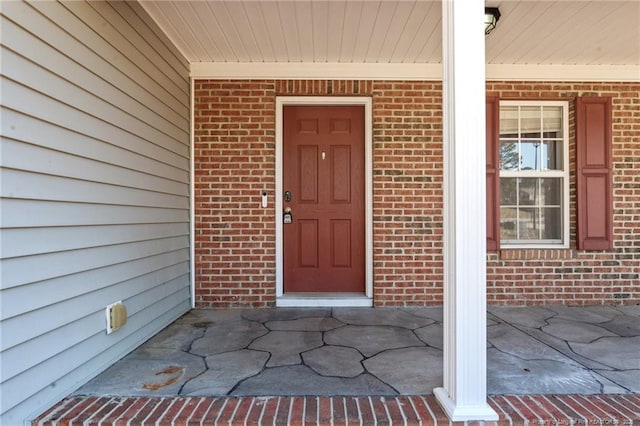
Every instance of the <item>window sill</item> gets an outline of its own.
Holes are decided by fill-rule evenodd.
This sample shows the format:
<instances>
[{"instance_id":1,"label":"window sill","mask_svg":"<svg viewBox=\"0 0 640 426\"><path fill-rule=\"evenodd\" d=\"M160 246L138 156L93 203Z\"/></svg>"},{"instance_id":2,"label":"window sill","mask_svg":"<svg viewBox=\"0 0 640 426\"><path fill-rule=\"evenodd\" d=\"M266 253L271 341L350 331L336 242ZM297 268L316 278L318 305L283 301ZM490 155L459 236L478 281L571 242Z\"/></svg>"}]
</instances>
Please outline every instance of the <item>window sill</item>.
<instances>
[{"instance_id":1,"label":"window sill","mask_svg":"<svg viewBox=\"0 0 640 426\"><path fill-rule=\"evenodd\" d=\"M510 248L506 249L502 249L498 251L499 260L522 260L545 259L571 259L575 257L575 250L568 248L549 248L527 249L519 249Z\"/></svg>"}]
</instances>

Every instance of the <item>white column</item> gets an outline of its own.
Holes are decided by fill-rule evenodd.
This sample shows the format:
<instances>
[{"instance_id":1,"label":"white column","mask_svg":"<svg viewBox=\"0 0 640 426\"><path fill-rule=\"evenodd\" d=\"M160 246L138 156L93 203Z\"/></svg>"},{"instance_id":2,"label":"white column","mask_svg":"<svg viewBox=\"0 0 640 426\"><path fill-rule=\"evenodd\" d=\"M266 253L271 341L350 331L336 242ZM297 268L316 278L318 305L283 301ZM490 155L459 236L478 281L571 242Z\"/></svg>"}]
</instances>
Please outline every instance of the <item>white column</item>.
<instances>
[{"instance_id":1,"label":"white column","mask_svg":"<svg viewBox=\"0 0 640 426\"><path fill-rule=\"evenodd\" d=\"M476 0L442 0L443 16L443 121L444 157L444 387L434 389L435 396L452 421L477 420L497 420L498 416L486 401L486 218L485 50L483 18L484 2Z\"/></svg>"}]
</instances>

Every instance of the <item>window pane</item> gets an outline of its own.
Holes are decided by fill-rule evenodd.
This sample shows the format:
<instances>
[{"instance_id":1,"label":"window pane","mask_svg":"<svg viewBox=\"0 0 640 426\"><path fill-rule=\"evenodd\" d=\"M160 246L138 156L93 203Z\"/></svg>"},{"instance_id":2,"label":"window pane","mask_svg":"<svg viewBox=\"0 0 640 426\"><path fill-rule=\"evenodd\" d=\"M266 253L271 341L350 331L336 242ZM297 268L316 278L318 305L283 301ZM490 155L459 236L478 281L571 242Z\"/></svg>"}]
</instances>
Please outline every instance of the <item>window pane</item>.
<instances>
[{"instance_id":1,"label":"window pane","mask_svg":"<svg viewBox=\"0 0 640 426\"><path fill-rule=\"evenodd\" d=\"M539 158L540 154L539 152L541 143L538 141L529 141L523 141L520 148L521 152L521 170L540 170L541 162Z\"/></svg>"},{"instance_id":2,"label":"window pane","mask_svg":"<svg viewBox=\"0 0 640 426\"><path fill-rule=\"evenodd\" d=\"M512 207L500 208L500 235L502 240L510 240L512 241L517 240L517 234L516 230L517 224L517 209Z\"/></svg>"},{"instance_id":3,"label":"window pane","mask_svg":"<svg viewBox=\"0 0 640 426\"><path fill-rule=\"evenodd\" d=\"M552 244L563 243L566 236L568 225L564 223L567 203L565 189L565 185L568 174L566 166L567 135L564 130L567 124L566 103L540 101L541 103L505 101L501 104L500 129L500 230L502 241L506 244Z\"/></svg>"},{"instance_id":4,"label":"window pane","mask_svg":"<svg viewBox=\"0 0 640 426\"><path fill-rule=\"evenodd\" d=\"M540 220L537 208L520 208L518 211L518 240L534 240L539 239L539 226Z\"/></svg>"},{"instance_id":5,"label":"window pane","mask_svg":"<svg viewBox=\"0 0 640 426\"><path fill-rule=\"evenodd\" d=\"M542 199L541 200L540 205L547 206L560 206L562 202L561 200L562 188L562 178L544 178L540 179L540 183Z\"/></svg>"},{"instance_id":6,"label":"window pane","mask_svg":"<svg viewBox=\"0 0 640 426\"><path fill-rule=\"evenodd\" d=\"M518 179L519 187L518 191L519 205L538 205L538 183L539 179L535 178L521 178L523 179Z\"/></svg>"},{"instance_id":7,"label":"window pane","mask_svg":"<svg viewBox=\"0 0 640 426\"><path fill-rule=\"evenodd\" d=\"M500 137L517 137L518 133L518 106L502 106L500 109Z\"/></svg>"},{"instance_id":8,"label":"window pane","mask_svg":"<svg viewBox=\"0 0 640 426\"><path fill-rule=\"evenodd\" d=\"M544 141L541 146L542 151L541 160L542 158L541 170L562 170L563 166L563 158L562 154L563 152L562 141Z\"/></svg>"},{"instance_id":9,"label":"window pane","mask_svg":"<svg viewBox=\"0 0 640 426\"><path fill-rule=\"evenodd\" d=\"M559 241L562 237L562 192L563 178L500 178L500 214L501 238L508 242L533 242L543 240Z\"/></svg>"},{"instance_id":10,"label":"window pane","mask_svg":"<svg viewBox=\"0 0 640 426\"><path fill-rule=\"evenodd\" d=\"M541 238L548 240L557 240L561 239L562 233L562 228L561 207L555 208L547 208L541 209L541 225L542 223L541 232Z\"/></svg>"},{"instance_id":11,"label":"window pane","mask_svg":"<svg viewBox=\"0 0 640 426\"><path fill-rule=\"evenodd\" d=\"M517 170L519 166L520 161L520 157L518 151L518 144L515 142L509 142L501 141L500 146L500 168L503 170Z\"/></svg>"},{"instance_id":12,"label":"window pane","mask_svg":"<svg viewBox=\"0 0 640 426\"><path fill-rule=\"evenodd\" d=\"M522 106L520 113L521 114L520 121L520 136L526 138L541 138L541 107L537 106Z\"/></svg>"},{"instance_id":13,"label":"window pane","mask_svg":"<svg viewBox=\"0 0 640 426\"><path fill-rule=\"evenodd\" d=\"M543 130L545 133L545 137L563 138L562 113L562 107L558 106L543 106Z\"/></svg>"},{"instance_id":14,"label":"window pane","mask_svg":"<svg viewBox=\"0 0 640 426\"><path fill-rule=\"evenodd\" d=\"M500 206L517 206L517 178L500 178Z\"/></svg>"}]
</instances>

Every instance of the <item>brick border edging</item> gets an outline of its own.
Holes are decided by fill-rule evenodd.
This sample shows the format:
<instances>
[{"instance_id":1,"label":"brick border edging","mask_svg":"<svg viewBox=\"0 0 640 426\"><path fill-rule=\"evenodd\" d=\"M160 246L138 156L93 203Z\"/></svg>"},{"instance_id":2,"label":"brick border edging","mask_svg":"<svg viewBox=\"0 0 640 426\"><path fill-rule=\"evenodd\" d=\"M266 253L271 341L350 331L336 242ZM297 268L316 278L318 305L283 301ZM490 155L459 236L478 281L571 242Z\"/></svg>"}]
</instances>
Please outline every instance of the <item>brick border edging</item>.
<instances>
[{"instance_id":1,"label":"brick border edging","mask_svg":"<svg viewBox=\"0 0 640 426\"><path fill-rule=\"evenodd\" d=\"M75 424L92 425L201 425L260 425L264 424L283 425L313 425L382 424L431 425L450 424L449 420L435 399L433 395L420 396L361 396L345 397L341 396L207 397L120 397L75 396L64 399L33 421L32 425L50 426ZM499 422L489 422L500 425L541 424L610 424L633 425L640 424L640 394L600 394L596 395L504 395L490 396L487 401L499 413ZM465 422L470 425L479 422Z\"/></svg>"}]
</instances>

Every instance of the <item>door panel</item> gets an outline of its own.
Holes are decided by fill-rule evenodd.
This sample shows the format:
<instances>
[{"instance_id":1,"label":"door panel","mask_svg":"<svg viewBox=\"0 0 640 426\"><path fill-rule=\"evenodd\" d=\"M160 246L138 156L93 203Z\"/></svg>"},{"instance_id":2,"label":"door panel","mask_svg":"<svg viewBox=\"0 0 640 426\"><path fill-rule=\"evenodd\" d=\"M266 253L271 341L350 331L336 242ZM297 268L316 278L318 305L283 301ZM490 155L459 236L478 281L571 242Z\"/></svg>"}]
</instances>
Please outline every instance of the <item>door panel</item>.
<instances>
[{"instance_id":1,"label":"door panel","mask_svg":"<svg viewBox=\"0 0 640 426\"><path fill-rule=\"evenodd\" d=\"M283 224L284 292L365 292L364 147L364 108L360 106L285 106L283 110L283 189L291 192L291 201L283 200L283 208L292 210L292 224Z\"/></svg>"}]
</instances>

